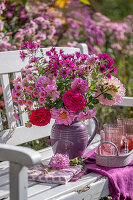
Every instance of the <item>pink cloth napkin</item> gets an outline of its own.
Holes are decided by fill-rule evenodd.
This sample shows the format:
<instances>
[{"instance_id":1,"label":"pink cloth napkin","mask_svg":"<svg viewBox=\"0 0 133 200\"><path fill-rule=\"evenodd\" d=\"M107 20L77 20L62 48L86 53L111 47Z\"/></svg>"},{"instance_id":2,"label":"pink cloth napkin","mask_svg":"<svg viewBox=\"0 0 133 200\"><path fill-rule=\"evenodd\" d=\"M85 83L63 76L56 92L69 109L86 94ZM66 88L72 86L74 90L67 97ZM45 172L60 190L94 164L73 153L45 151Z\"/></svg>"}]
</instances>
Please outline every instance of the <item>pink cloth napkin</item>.
<instances>
[{"instance_id":1,"label":"pink cloth napkin","mask_svg":"<svg viewBox=\"0 0 133 200\"><path fill-rule=\"evenodd\" d=\"M28 179L32 181L34 181L50 183L64 184L68 182L69 181L75 181L83 176L82 167L81 165L73 166L71 166L68 168L57 170L52 170L48 168L48 166L42 164L28 169Z\"/></svg>"},{"instance_id":2,"label":"pink cloth napkin","mask_svg":"<svg viewBox=\"0 0 133 200\"><path fill-rule=\"evenodd\" d=\"M112 195L113 200L133 200L133 159L128 166L119 168L114 168L104 167L96 165L96 160L94 152L96 149L96 148L92 150L84 155L82 156L88 158L88 159L84 161L86 164L86 174L87 172L87 171L91 171L96 172L100 174L108 177L109 181L108 186L110 191L111 197Z\"/></svg>"}]
</instances>

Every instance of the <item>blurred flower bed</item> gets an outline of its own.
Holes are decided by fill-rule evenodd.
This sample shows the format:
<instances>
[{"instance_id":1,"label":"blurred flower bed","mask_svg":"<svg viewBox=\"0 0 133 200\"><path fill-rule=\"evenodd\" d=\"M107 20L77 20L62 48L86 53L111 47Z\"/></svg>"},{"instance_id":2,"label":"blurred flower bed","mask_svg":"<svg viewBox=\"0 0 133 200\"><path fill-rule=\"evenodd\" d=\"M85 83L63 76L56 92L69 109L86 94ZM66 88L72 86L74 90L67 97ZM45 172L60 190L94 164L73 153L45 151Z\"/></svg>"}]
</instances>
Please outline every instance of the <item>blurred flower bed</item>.
<instances>
[{"instance_id":1,"label":"blurred flower bed","mask_svg":"<svg viewBox=\"0 0 133 200\"><path fill-rule=\"evenodd\" d=\"M78 43L87 43L90 54L104 52L108 53L115 61L115 64L119 66L118 71L119 76L118 77L123 83L126 90L126 96L133 96L133 69L132 65L133 61L133 15L126 16L120 21L113 21L109 18L101 13L99 11L93 4L93 1L83 0L65 0L47 1L43 0L35 1L13 1L9 0L0 3L0 51L5 51L10 50L21 49L21 43L27 41L35 41L45 47L50 46L71 46L75 47ZM100 106L97 110L97 117L99 121L100 129L102 128L102 124L106 122L113 122L118 116L125 117L133 117L133 110L130 108L116 107ZM5 125L6 123L5 117L2 112L4 109L4 103L2 97L2 92L0 88L0 111L2 114Z\"/></svg>"}]
</instances>

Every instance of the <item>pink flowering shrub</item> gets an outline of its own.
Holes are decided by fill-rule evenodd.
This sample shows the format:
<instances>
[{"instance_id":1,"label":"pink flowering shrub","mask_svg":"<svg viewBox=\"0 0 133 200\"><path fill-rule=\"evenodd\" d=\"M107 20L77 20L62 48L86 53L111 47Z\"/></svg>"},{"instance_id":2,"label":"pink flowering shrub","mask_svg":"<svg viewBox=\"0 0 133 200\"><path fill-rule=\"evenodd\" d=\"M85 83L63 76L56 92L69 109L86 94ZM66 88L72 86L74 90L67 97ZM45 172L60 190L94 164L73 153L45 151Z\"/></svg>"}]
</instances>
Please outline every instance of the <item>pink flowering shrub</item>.
<instances>
[{"instance_id":1,"label":"pink flowering shrub","mask_svg":"<svg viewBox=\"0 0 133 200\"><path fill-rule=\"evenodd\" d=\"M96 55L88 55L77 52L73 54L64 54L62 48L58 53L53 46L49 51L45 52L48 59L44 59L44 55L42 50L37 43L33 42L25 42L22 46L27 49L27 53L21 50L20 57L24 60L27 56L29 59L29 64L25 68L21 70L22 74L22 78L18 77L13 83L12 95L15 106L16 105L22 106L25 105L25 110L29 116L29 121L27 124L28 128L31 124L39 126L44 126L50 123L51 116L54 120L55 118L55 123L59 124L70 125L76 120L82 121L94 117L96 113L96 104L100 103L106 105L115 105L120 103L125 95L125 90L121 82L111 74L116 74L117 72L113 59L109 55L105 53ZM39 51L41 51L41 57L37 56Z\"/></svg>"}]
</instances>

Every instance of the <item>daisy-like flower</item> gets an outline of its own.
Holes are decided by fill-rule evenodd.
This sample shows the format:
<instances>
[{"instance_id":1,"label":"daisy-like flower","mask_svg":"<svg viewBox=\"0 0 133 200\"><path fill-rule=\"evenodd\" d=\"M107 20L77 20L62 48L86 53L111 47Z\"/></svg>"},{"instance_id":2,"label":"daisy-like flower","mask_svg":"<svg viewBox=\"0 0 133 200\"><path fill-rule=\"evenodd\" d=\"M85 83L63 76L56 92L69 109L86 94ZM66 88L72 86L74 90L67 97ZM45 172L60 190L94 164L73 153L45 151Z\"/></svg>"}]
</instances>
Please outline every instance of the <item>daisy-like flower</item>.
<instances>
[{"instance_id":1,"label":"daisy-like flower","mask_svg":"<svg viewBox=\"0 0 133 200\"><path fill-rule=\"evenodd\" d=\"M83 94L87 92L88 88L88 82L87 81L82 79L83 78L74 78L76 79L72 82L71 83L71 89L74 91L72 92L79 93Z\"/></svg>"},{"instance_id":2,"label":"daisy-like flower","mask_svg":"<svg viewBox=\"0 0 133 200\"><path fill-rule=\"evenodd\" d=\"M53 169L64 169L69 167L70 166L69 161L70 163L69 157L66 155L60 154L58 153L53 156L52 157L49 163L50 168Z\"/></svg>"},{"instance_id":3,"label":"daisy-like flower","mask_svg":"<svg viewBox=\"0 0 133 200\"><path fill-rule=\"evenodd\" d=\"M42 96L38 98L38 102L41 104L45 103L46 99L45 101L45 98Z\"/></svg>"},{"instance_id":4,"label":"daisy-like flower","mask_svg":"<svg viewBox=\"0 0 133 200\"><path fill-rule=\"evenodd\" d=\"M125 87L124 89L123 84L115 77L113 76L109 79L105 79L102 83L101 81L96 84L97 92L95 93L95 97L97 97L100 103L104 105L110 105L108 106L116 105L120 104L123 99L123 98L125 95ZM107 86L111 87L110 88L106 93L111 95L114 98L111 100L107 98L105 98L105 94L101 94L100 87L99 85L102 85L104 90L106 90Z\"/></svg>"},{"instance_id":5,"label":"daisy-like flower","mask_svg":"<svg viewBox=\"0 0 133 200\"><path fill-rule=\"evenodd\" d=\"M96 115L96 108L90 109L87 107L85 111L86 112L81 112L77 115L77 119L78 121L82 121L85 120L90 119Z\"/></svg>"},{"instance_id":6,"label":"daisy-like flower","mask_svg":"<svg viewBox=\"0 0 133 200\"><path fill-rule=\"evenodd\" d=\"M48 85L46 88L46 92L48 97L49 95L53 100L57 100L55 99L59 98L59 91L57 91L57 87L53 85Z\"/></svg>"},{"instance_id":7,"label":"daisy-like flower","mask_svg":"<svg viewBox=\"0 0 133 200\"><path fill-rule=\"evenodd\" d=\"M26 105L30 107L33 106L33 102L31 100L27 100L26 103Z\"/></svg>"},{"instance_id":8,"label":"daisy-like flower","mask_svg":"<svg viewBox=\"0 0 133 200\"><path fill-rule=\"evenodd\" d=\"M60 75L63 77L68 77L66 76L70 75L70 70L66 69L67 68L62 68L60 71Z\"/></svg>"},{"instance_id":9,"label":"daisy-like flower","mask_svg":"<svg viewBox=\"0 0 133 200\"><path fill-rule=\"evenodd\" d=\"M45 90L47 86L47 85L51 85L52 84L52 80L45 76L41 76L43 77L39 77L36 81L35 86L37 90L41 92L41 91L45 91Z\"/></svg>"},{"instance_id":10,"label":"daisy-like flower","mask_svg":"<svg viewBox=\"0 0 133 200\"><path fill-rule=\"evenodd\" d=\"M21 97L21 92L17 91L19 92L15 92L15 96L18 98Z\"/></svg>"},{"instance_id":11,"label":"daisy-like flower","mask_svg":"<svg viewBox=\"0 0 133 200\"><path fill-rule=\"evenodd\" d=\"M15 84L14 87L16 91L20 91L22 87L20 84Z\"/></svg>"},{"instance_id":12,"label":"daisy-like flower","mask_svg":"<svg viewBox=\"0 0 133 200\"><path fill-rule=\"evenodd\" d=\"M43 96L43 98L46 94L46 92L45 91L41 91L40 93L39 91L39 96Z\"/></svg>"},{"instance_id":13,"label":"daisy-like flower","mask_svg":"<svg viewBox=\"0 0 133 200\"><path fill-rule=\"evenodd\" d=\"M33 97L38 97L38 92L36 91L33 92Z\"/></svg>"},{"instance_id":14,"label":"daisy-like flower","mask_svg":"<svg viewBox=\"0 0 133 200\"><path fill-rule=\"evenodd\" d=\"M67 110L63 108L57 109L53 108L52 111L52 118L55 119L55 123L60 124L69 125L73 122L75 117L74 112Z\"/></svg>"},{"instance_id":15,"label":"daisy-like flower","mask_svg":"<svg viewBox=\"0 0 133 200\"><path fill-rule=\"evenodd\" d=\"M22 106L24 104L23 100L18 100L18 105Z\"/></svg>"},{"instance_id":16,"label":"daisy-like flower","mask_svg":"<svg viewBox=\"0 0 133 200\"><path fill-rule=\"evenodd\" d=\"M28 90L32 93L34 90L33 86L29 85L27 88L27 90Z\"/></svg>"}]
</instances>

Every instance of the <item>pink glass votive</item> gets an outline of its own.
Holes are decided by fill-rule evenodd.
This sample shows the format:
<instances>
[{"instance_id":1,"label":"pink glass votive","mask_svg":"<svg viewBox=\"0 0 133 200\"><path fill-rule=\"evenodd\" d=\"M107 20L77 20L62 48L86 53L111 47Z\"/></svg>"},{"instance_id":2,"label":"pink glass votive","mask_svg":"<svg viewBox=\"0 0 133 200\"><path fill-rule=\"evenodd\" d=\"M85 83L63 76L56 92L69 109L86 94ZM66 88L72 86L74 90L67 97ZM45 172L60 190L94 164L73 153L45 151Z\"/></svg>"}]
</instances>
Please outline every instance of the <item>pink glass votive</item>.
<instances>
[{"instance_id":1,"label":"pink glass votive","mask_svg":"<svg viewBox=\"0 0 133 200\"><path fill-rule=\"evenodd\" d=\"M128 144L129 140L133 139L133 118L126 118L120 119L121 118L117 119L117 123L118 125L122 125L124 128L124 137L123 135L124 145L125 146L124 149L125 147L124 152L127 153L128 153Z\"/></svg>"},{"instance_id":2,"label":"pink glass votive","mask_svg":"<svg viewBox=\"0 0 133 200\"><path fill-rule=\"evenodd\" d=\"M128 139L132 139L133 137L133 118L126 118L120 119L121 118L117 119L117 124L119 125L123 125L124 127L124 136Z\"/></svg>"},{"instance_id":3,"label":"pink glass votive","mask_svg":"<svg viewBox=\"0 0 133 200\"><path fill-rule=\"evenodd\" d=\"M121 148L121 143L122 137L124 133L124 129L123 126L122 126L115 124L104 124L105 140L106 141L112 142L117 146L119 153ZM108 148L108 152L114 155L115 153L116 155L116 151L114 147L115 146L113 146L109 144L107 144Z\"/></svg>"}]
</instances>

